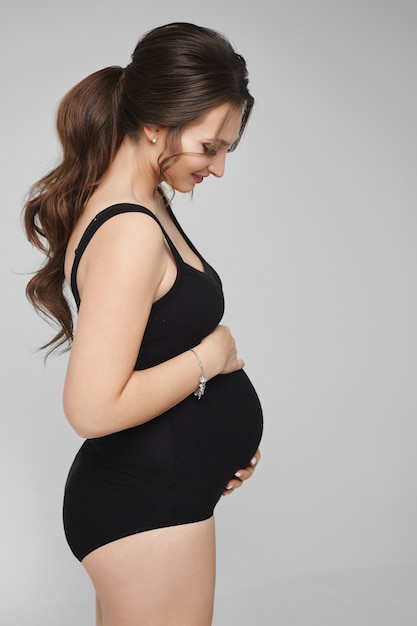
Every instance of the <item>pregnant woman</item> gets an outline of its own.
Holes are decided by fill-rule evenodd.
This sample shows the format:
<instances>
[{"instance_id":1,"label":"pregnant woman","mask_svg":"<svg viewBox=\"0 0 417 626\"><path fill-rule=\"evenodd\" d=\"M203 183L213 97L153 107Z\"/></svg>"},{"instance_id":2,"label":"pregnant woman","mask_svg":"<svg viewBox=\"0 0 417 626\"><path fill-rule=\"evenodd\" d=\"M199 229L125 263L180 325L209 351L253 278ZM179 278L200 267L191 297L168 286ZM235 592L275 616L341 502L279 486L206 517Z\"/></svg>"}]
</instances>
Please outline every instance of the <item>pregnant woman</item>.
<instances>
[{"instance_id":1,"label":"pregnant woman","mask_svg":"<svg viewBox=\"0 0 417 626\"><path fill-rule=\"evenodd\" d=\"M97 626L210 626L212 619L215 572L215 543L213 509L223 493L230 493L252 474L258 459L263 423L259 398L244 371L230 329L221 324L224 302L220 277L187 237L172 212L165 189L189 193L208 176L222 177L226 155L238 145L253 106L245 62L224 36L212 30L181 22L155 28L140 40L127 67L110 66L82 80L62 99L57 116L57 128L62 147L61 163L33 187L24 211L27 239L46 254L45 263L29 282L26 293L37 310L57 320L60 330L45 348L71 347L64 389L64 411L72 427L84 440L69 472L64 497L64 527L69 546L91 577L97 596ZM65 284L69 285L78 310L76 325L65 292Z\"/></svg>"}]
</instances>

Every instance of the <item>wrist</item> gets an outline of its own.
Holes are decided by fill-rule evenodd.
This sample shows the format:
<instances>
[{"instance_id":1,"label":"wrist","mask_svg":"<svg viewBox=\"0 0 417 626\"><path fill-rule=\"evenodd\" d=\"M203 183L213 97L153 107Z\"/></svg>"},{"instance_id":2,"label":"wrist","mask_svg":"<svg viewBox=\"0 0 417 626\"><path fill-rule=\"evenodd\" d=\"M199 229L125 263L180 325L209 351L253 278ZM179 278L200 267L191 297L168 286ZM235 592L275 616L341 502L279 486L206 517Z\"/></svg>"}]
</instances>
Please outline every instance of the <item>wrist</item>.
<instances>
[{"instance_id":1,"label":"wrist","mask_svg":"<svg viewBox=\"0 0 417 626\"><path fill-rule=\"evenodd\" d=\"M209 381L220 373L222 368L221 363L218 363L216 348L216 344L211 340L211 336L207 336L209 337L204 338L201 343L193 347L197 351L200 358L203 364L205 377Z\"/></svg>"},{"instance_id":2,"label":"wrist","mask_svg":"<svg viewBox=\"0 0 417 626\"><path fill-rule=\"evenodd\" d=\"M198 386L194 392L194 395L200 400L204 394L206 388L206 384L208 380L205 375L204 367L203 362L199 354L196 349L192 348L190 350L195 356L198 362L200 369L200 374Z\"/></svg>"}]
</instances>

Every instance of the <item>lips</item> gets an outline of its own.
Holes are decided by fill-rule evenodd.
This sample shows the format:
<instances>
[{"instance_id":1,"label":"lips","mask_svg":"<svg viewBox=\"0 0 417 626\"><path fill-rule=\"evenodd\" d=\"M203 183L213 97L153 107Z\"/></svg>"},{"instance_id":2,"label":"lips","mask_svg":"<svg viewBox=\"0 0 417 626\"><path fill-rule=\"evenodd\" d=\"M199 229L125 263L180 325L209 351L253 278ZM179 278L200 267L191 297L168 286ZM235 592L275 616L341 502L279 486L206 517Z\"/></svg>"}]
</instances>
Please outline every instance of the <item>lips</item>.
<instances>
[{"instance_id":1,"label":"lips","mask_svg":"<svg viewBox=\"0 0 417 626\"><path fill-rule=\"evenodd\" d=\"M200 175L196 174L193 173L192 176L194 180L197 184L201 183L204 179L204 177Z\"/></svg>"}]
</instances>

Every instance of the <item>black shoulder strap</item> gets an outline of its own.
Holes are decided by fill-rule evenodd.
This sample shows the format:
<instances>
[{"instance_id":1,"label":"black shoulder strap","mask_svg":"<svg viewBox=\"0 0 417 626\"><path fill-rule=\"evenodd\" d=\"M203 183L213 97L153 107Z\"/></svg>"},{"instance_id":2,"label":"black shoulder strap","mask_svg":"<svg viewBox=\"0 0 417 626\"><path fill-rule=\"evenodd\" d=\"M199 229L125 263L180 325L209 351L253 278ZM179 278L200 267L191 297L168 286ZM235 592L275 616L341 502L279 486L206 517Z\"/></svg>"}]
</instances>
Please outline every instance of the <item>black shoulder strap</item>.
<instances>
[{"instance_id":1,"label":"black shoulder strap","mask_svg":"<svg viewBox=\"0 0 417 626\"><path fill-rule=\"evenodd\" d=\"M71 288L77 307L81 304L76 280L78 267L82 256L88 244L100 226L113 217L122 213L133 212L145 213L154 219L158 223L171 250L177 263L181 262L181 258L177 250L161 224L155 215L148 209L140 205L125 203L121 203L109 207L99 212L89 224L83 234L75 252L75 256L71 272Z\"/></svg>"}]
</instances>

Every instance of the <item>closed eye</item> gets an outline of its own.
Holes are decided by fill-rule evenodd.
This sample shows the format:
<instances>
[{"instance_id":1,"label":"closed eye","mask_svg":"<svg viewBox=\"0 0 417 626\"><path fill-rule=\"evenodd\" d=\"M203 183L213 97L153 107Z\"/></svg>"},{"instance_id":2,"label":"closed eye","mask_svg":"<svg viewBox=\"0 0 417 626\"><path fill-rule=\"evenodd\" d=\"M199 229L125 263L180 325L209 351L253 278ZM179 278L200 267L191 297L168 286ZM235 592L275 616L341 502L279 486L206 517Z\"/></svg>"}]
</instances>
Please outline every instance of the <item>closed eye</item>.
<instances>
[{"instance_id":1,"label":"closed eye","mask_svg":"<svg viewBox=\"0 0 417 626\"><path fill-rule=\"evenodd\" d=\"M204 153L211 156L216 156L217 154L217 150L213 148L208 144L202 144L203 150Z\"/></svg>"}]
</instances>

